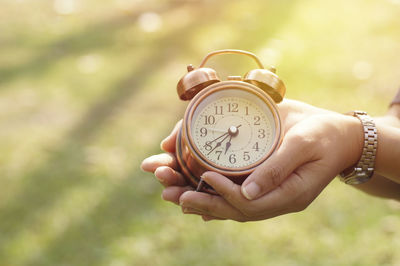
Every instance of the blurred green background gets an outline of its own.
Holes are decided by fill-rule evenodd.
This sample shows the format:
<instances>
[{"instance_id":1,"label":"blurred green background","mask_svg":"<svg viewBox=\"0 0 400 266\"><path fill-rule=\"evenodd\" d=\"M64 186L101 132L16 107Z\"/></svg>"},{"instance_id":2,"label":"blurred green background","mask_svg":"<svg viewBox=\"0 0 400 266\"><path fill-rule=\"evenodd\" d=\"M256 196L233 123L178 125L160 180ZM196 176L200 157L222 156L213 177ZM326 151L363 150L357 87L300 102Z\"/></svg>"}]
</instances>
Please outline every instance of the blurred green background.
<instances>
[{"instance_id":1,"label":"blurred green background","mask_svg":"<svg viewBox=\"0 0 400 266\"><path fill-rule=\"evenodd\" d=\"M281 1L207 0L176 1L158 0L1 0L0 8L0 265L109 265L114 266L137 265L400 265L400 203L367 196L336 180L302 213L292 214L257 223L213 222L204 223L199 217L182 214L179 208L160 199L161 187L152 175L141 172L139 165L145 157L160 152L159 143L182 116L186 104L178 100L175 87L190 62L197 66L205 54L216 49L232 48L249 50L257 54L266 65L273 64L286 84L288 97L341 112L356 109L366 110L375 115L383 115L400 82L400 0ZM228 55L209 61L219 72L240 75L255 67L255 63L246 58Z\"/></svg>"}]
</instances>

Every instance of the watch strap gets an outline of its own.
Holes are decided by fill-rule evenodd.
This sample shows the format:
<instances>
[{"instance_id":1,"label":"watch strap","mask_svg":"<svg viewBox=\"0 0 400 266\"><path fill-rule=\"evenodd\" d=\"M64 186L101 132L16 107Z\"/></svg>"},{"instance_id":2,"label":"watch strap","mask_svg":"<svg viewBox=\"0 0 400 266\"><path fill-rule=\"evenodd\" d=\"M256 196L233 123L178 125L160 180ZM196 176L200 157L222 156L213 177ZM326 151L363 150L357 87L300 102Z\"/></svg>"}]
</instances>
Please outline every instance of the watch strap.
<instances>
[{"instance_id":1,"label":"watch strap","mask_svg":"<svg viewBox=\"0 0 400 266\"><path fill-rule=\"evenodd\" d=\"M377 137L377 129L375 124L373 120L366 112L362 111L354 111L349 113L350 114L358 118L361 122L363 127L364 137L364 142L363 147L362 154L360 159L356 165L346 169L340 175L341 180L347 184L351 184L351 185L364 183L369 180L372 176L374 172L375 160L378 142Z\"/></svg>"}]
</instances>

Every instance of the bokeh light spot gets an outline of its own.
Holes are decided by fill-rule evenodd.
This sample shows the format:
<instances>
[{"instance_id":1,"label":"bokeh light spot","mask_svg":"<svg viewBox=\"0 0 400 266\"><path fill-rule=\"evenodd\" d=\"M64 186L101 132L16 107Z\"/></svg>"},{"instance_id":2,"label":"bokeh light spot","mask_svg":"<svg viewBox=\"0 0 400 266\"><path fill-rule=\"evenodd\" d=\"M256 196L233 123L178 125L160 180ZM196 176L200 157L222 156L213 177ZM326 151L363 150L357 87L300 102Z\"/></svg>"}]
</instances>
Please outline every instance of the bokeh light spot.
<instances>
[{"instance_id":1,"label":"bokeh light spot","mask_svg":"<svg viewBox=\"0 0 400 266\"><path fill-rule=\"evenodd\" d=\"M159 30L162 26L162 20L160 16L156 13L152 12L147 12L142 14L141 14L138 19L138 24L142 31L147 32L154 32Z\"/></svg>"},{"instance_id":2,"label":"bokeh light spot","mask_svg":"<svg viewBox=\"0 0 400 266\"><path fill-rule=\"evenodd\" d=\"M87 54L89 55L85 55L79 58L77 64L78 70L82 73L87 74L91 74L97 72L101 66L103 61L101 56L100 55L92 54Z\"/></svg>"},{"instance_id":3,"label":"bokeh light spot","mask_svg":"<svg viewBox=\"0 0 400 266\"><path fill-rule=\"evenodd\" d=\"M353 65L352 72L354 77L360 80L364 80L369 78L371 75L373 71L373 67L369 62L363 61L358 61Z\"/></svg>"},{"instance_id":4,"label":"bokeh light spot","mask_svg":"<svg viewBox=\"0 0 400 266\"><path fill-rule=\"evenodd\" d=\"M55 12L61 15L68 15L76 13L79 11L79 4L77 0L55 0L53 5Z\"/></svg>"}]
</instances>

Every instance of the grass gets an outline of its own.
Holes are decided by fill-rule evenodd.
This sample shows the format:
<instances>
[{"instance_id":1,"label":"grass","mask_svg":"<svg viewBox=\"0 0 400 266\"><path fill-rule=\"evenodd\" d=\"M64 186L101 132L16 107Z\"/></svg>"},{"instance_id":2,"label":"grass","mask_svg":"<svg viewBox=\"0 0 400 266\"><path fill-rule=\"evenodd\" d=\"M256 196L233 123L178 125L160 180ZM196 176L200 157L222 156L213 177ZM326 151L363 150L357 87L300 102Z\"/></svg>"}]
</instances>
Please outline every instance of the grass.
<instances>
[{"instance_id":1,"label":"grass","mask_svg":"<svg viewBox=\"0 0 400 266\"><path fill-rule=\"evenodd\" d=\"M400 46L400 7L396 1L256 1L110 1L5 1L0 4L0 149L0 265L332 265L400 265L400 207L398 203L369 197L335 180L304 212L255 223L216 222L204 223L198 217L182 215L178 207L160 200L161 187L152 176L139 171L140 160L159 151L159 142L182 116L186 103L180 102L175 91L175 85L190 62L196 66L207 52L223 48L235 48L249 50L259 55L265 64L275 64L287 87L287 97L341 112L354 109L366 110L375 115L383 114L400 81L398 53ZM210 65L223 74L243 74L255 66L252 61L230 56L211 61Z\"/></svg>"}]
</instances>

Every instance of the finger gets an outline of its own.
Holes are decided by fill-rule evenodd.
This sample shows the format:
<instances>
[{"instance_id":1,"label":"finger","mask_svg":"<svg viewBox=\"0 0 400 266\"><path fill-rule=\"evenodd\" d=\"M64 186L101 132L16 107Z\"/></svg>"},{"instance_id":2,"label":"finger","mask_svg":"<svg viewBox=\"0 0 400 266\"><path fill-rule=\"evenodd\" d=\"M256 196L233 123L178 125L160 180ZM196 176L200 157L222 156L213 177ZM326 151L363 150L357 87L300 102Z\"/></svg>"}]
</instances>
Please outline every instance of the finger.
<instances>
[{"instance_id":1,"label":"finger","mask_svg":"<svg viewBox=\"0 0 400 266\"><path fill-rule=\"evenodd\" d=\"M181 173L178 172L167 166L161 166L156 169L154 173L157 178L160 182L160 183L166 187L171 186L186 186L187 184L186 180L184 178Z\"/></svg>"},{"instance_id":2,"label":"finger","mask_svg":"<svg viewBox=\"0 0 400 266\"><path fill-rule=\"evenodd\" d=\"M207 222L213 220L227 220L225 219L212 216L205 215L201 215L201 216L203 220L203 221Z\"/></svg>"},{"instance_id":3,"label":"finger","mask_svg":"<svg viewBox=\"0 0 400 266\"><path fill-rule=\"evenodd\" d=\"M269 197L256 199L257 200L250 201L242 195L240 185L236 184L226 177L215 172L205 172L202 176L203 180L208 184L213 187L216 192L220 195L236 209L237 209L242 213L253 220L267 219L285 213L285 205L294 193L291 195L286 195L285 191L279 189L273 192Z\"/></svg>"},{"instance_id":4,"label":"finger","mask_svg":"<svg viewBox=\"0 0 400 266\"><path fill-rule=\"evenodd\" d=\"M188 207L181 207L182 212L185 214L194 214L202 216L201 211L199 211L195 209Z\"/></svg>"},{"instance_id":5,"label":"finger","mask_svg":"<svg viewBox=\"0 0 400 266\"><path fill-rule=\"evenodd\" d=\"M188 186L184 187L175 186L172 186L165 188L162 193L162 198L163 200L172 202L178 205L179 205L179 199L182 194L193 189L194 188L192 188Z\"/></svg>"},{"instance_id":6,"label":"finger","mask_svg":"<svg viewBox=\"0 0 400 266\"><path fill-rule=\"evenodd\" d=\"M205 193L191 191L187 191L181 195L179 201L180 205L184 207L188 207L196 210L203 215L212 216L219 218L236 220L237 221L245 221L244 217L242 213L233 207L226 201L222 197L209 194Z\"/></svg>"},{"instance_id":7,"label":"finger","mask_svg":"<svg viewBox=\"0 0 400 266\"><path fill-rule=\"evenodd\" d=\"M162 150L167 151L165 152L175 153L176 142L176 138L178 133L181 128L182 122L182 120L179 120L172 131L169 136L168 136L162 141L160 145Z\"/></svg>"},{"instance_id":8,"label":"finger","mask_svg":"<svg viewBox=\"0 0 400 266\"><path fill-rule=\"evenodd\" d=\"M302 175L296 172L292 173L282 184L273 190L259 198L252 201L255 210L262 209L262 211L257 214L265 219L292 212L297 212L305 209L319 193L322 189L323 186L321 185L317 175L313 174L314 170L310 169L306 166L301 168ZM306 169L303 172L302 168ZM307 171L312 170L312 172Z\"/></svg>"},{"instance_id":9,"label":"finger","mask_svg":"<svg viewBox=\"0 0 400 266\"><path fill-rule=\"evenodd\" d=\"M306 162L313 159L313 146L308 144L301 135L292 135L286 135L280 147L266 161L256 168L254 172L244 181L241 187L242 194L249 200L253 200L265 194L279 186L294 170Z\"/></svg>"},{"instance_id":10,"label":"finger","mask_svg":"<svg viewBox=\"0 0 400 266\"><path fill-rule=\"evenodd\" d=\"M169 153L161 153L163 154L154 155L143 160L141 167L142 170L148 172L154 172L158 167L165 166L175 169L177 169L177 163L176 159L174 155Z\"/></svg>"},{"instance_id":11,"label":"finger","mask_svg":"<svg viewBox=\"0 0 400 266\"><path fill-rule=\"evenodd\" d=\"M218 173L210 171L203 173L202 177L205 182L209 185L223 198L237 209L241 210L245 208L250 202L242 195L241 190L241 186L236 184L228 178Z\"/></svg>"},{"instance_id":12,"label":"finger","mask_svg":"<svg viewBox=\"0 0 400 266\"><path fill-rule=\"evenodd\" d=\"M182 206L182 212L185 214L192 214L201 216L204 222L207 222L213 220L226 220L226 219L210 216L206 215L202 215L201 212L195 209L191 208L183 208Z\"/></svg>"}]
</instances>

